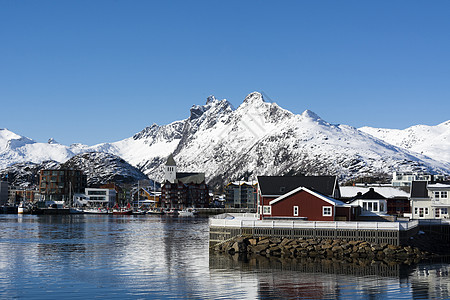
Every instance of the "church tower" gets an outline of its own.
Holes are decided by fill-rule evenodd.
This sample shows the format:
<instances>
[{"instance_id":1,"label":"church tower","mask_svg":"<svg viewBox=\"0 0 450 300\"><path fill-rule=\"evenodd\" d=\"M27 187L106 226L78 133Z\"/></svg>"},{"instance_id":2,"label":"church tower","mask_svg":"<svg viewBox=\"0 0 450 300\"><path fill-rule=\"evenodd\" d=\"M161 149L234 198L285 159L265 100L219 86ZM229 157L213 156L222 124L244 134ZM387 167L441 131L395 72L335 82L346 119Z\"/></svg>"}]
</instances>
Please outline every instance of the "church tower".
<instances>
[{"instance_id":1,"label":"church tower","mask_svg":"<svg viewBox=\"0 0 450 300\"><path fill-rule=\"evenodd\" d=\"M164 179L172 183L175 183L177 170L176 164L172 154L170 154L165 165L165 172Z\"/></svg>"}]
</instances>

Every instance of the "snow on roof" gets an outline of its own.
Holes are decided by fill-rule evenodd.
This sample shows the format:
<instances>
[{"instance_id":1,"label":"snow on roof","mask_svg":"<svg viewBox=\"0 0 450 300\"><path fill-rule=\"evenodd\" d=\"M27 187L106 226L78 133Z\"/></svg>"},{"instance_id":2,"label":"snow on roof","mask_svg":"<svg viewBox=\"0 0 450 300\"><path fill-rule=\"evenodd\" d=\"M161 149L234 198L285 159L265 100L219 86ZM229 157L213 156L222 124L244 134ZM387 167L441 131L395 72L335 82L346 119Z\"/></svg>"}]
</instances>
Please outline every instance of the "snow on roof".
<instances>
[{"instance_id":1,"label":"snow on roof","mask_svg":"<svg viewBox=\"0 0 450 300\"><path fill-rule=\"evenodd\" d=\"M406 192L400 189L390 186L370 186L366 187L356 186L341 186L340 189L340 193L342 198L350 198L354 197L360 192L363 194L369 191L370 188L373 188L375 192L380 193L383 197L387 198L402 197L409 197L409 193Z\"/></svg>"},{"instance_id":2,"label":"snow on roof","mask_svg":"<svg viewBox=\"0 0 450 300\"><path fill-rule=\"evenodd\" d=\"M436 184L428 184L428 188L450 188L450 184L434 183Z\"/></svg>"}]
</instances>

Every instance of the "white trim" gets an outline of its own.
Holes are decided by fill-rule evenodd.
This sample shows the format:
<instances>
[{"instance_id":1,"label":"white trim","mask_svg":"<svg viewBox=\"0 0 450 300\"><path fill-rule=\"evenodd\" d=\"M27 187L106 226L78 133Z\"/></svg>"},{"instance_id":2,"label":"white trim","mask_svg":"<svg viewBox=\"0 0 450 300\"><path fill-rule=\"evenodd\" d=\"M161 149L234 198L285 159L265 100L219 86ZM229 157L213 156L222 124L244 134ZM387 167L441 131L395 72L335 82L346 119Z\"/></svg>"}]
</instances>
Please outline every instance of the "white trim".
<instances>
[{"instance_id":1,"label":"white trim","mask_svg":"<svg viewBox=\"0 0 450 300\"><path fill-rule=\"evenodd\" d=\"M304 191L319 198L320 199L325 201L330 204L335 205L343 206L347 207L350 206L339 200L333 199L318 193L312 191L307 188L303 187L299 187L269 202L269 205L272 205L294 194L303 190Z\"/></svg>"},{"instance_id":2,"label":"white trim","mask_svg":"<svg viewBox=\"0 0 450 300\"><path fill-rule=\"evenodd\" d=\"M299 216L299 206L293 206L293 216Z\"/></svg>"},{"instance_id":3,"label":"white trim","mask_svg":"<svg viewBox=\"0 0 450 300\"><path fill-rule=\"evenodd\" d=\"M271 206L269 205L264 205L263 208L263 215L271 215ZM268 212L266 214L265 210L266 208Z\"/></svg>"}]
</instances>

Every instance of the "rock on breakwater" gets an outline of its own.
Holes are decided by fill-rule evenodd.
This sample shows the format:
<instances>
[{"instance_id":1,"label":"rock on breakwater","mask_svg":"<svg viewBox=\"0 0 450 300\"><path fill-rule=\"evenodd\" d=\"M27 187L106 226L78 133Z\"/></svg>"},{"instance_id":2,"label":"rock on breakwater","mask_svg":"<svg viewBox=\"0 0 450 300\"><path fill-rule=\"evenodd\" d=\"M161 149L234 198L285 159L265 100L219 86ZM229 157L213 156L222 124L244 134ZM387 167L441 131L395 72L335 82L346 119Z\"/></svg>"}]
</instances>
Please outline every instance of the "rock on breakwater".
<instances>
[{"instance_id":1,"label":"rock on breakwater","mask_svg":"<svg viewBox=\"0 0 450 300\"><path fill-rule=\"evenodd\" d=\"M256 254L265 256L288 257L330 258L343 259L364 259L393 261L397 262L416 261L430 256L430 253L411 246L399 246L387 244L375 244L364 241L331 240L325 239L302 239L276 238L264 237L238 236L228 241L215 245L212 250L232 254L239 253Z\"/></svg>"}]
</instances>

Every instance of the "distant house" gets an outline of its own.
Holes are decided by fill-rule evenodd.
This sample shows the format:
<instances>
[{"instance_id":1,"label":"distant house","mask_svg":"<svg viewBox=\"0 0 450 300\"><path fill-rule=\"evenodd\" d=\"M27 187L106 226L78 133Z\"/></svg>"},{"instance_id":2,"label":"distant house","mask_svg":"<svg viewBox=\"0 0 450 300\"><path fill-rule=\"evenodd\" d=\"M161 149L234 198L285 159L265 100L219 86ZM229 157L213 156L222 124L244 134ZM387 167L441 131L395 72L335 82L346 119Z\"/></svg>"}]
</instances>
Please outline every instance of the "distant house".
<instances>
[{"instance_id":1,"label":"distant house","mask_svg":"<svg viewBox=\"0 0 450 300\"><path fill-rule=\"evenodd\" d=\"M165 177L164 184L161 189L161 207L168 209L181 209L189 207L199 208L208 207L209 205L209 188L205 181L205 173L187 173L177 172L177 167L172 154L170 154L165 165Z\"/></svg>"},{"instance_id":2,"label":"distant house","mask_svg":"<svg viewBox=\"0 0 450 300\"><path fill-rule=\"evenodd\" d=\"M367 193L371 189L382 197L381 199L385 199L387 204L387 208L386 212L388 215L399 216L403 216L405 212L410 214L411 210L409 198L409 194L399 187L396 187L384 185L357 185L355 186L340 186L341 196L341 200L348 203L356 198L358 194L362 195Z\"/></svg>"},{"instance_id":3,"label":"distant house","mask_svg":"<svg viewBox=\"0 0 450 300\"><path fill-rule=\"evenodd\" d=\"M423 181L427 182L438 181L444 181L446 176L442 175L433 175L428 173L420 172L393 172L392 186L404 186L409 187L411 186L413 181Z\"/></svg>"},{"instance_id":4,"label":"distant house","mask_svg":"<svg viewBox=\"0 0 450 300\"><path fill-rule=\"evenodd\" d=\"M74 196L74 202L73 202L75 206L86 207L105 207L105 208L114 206L116 202L116 190L112 188L85 188L84 193L76 193Z\"/></svg>"},{"instance_id":5,"label":"distant house","mask_svg":"<svg viewBox=\"0 0 450 300\"><path fill-rule=\"evenodd\" d=\"M353 220L357 212L355 209L341 201L336 199L340 194L339 187L336 176L300 176L296 177L286 176L258 176L258 212L261 219L272 218L294 218L317 221L320 220Z\"/></svg>"},{"instance_id":6,"label":"distant house","mask_svg":"<svg viewBox=\"0 0 450 300\"><path fill-rule=\"evenodd\" d=\"M225 187L225 207L230 208L256 208L257 206L256 199L257 201L257 182L237 181L228 183Z\"/></svg>"},{"instance_id":7,"label":"distant house","mask_svg":"<svg viewBox=\"0 0 450 300\"><path fill-rule=\"evenodd\" d=\"M413 181L412 183L410 201L411 201L412 217L414 219L449 219L450 203L450 183L431 183L424 181Z\"/></svg>"},{"instance_id":8,"label":"distant house","mask_svg":"<svg viewBox=\"0 0 450 300\"><path fill-rule=\"evenodd\" d=\"M360 207L359 219L369 218L376 217L382 217L387 216L387 199L383 196L375 191L373 187L368 189L370 190L363 194L360 192L352 199L347 203Z\"/></svg>"},{"instance_id":9,"label":"distant house","mask_svg":"<svg viewBox=\"0 0 450 300\"><path fill-rule=\"evenodd\" d=\"M263 212L262 219L273 218L280 219L278 218L301 219L311 221L329 221L344 220L349 221L355 219L355 209L341 201L328 197L304 187L299 187L286 194L269 201L268 205L263 206Z\"/></svg>"}]
</instances>

